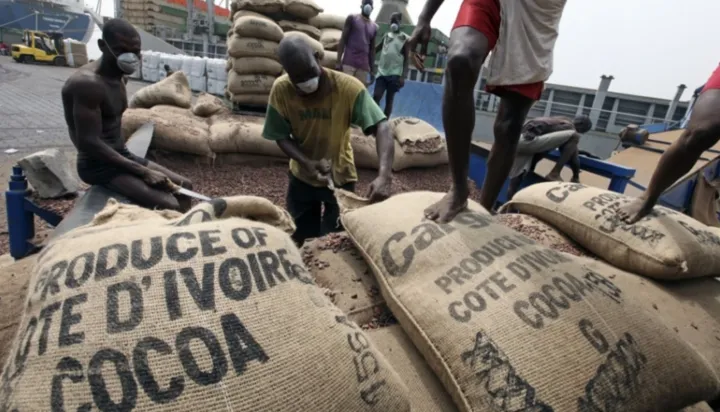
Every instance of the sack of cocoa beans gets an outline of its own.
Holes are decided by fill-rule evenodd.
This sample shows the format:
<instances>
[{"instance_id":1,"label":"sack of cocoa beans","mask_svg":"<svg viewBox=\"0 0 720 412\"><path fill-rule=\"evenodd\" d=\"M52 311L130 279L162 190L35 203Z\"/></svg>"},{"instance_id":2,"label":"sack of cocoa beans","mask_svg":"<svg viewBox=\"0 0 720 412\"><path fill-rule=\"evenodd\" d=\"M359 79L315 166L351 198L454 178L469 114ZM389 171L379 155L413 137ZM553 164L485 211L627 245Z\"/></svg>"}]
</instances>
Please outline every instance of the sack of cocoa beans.
<instances>
[{"instance_id":1,"label":"sack of cocoa beans","mask_svg":"<svg viewBox=\"0 0 720 412\"><path fill-rule=\"evenodd\" d=\"M277 60L277 54L279 43L272 41L247 37L240 37L232 33L227 39L227 52L229 56L234 58L249 57L265 57Z\"/></svg>"},{"instance_id":2,"label":"sack of cocoa beans","mask_svg":"<svg viewBox=\"0 0 720 412\"><path fill-rule=\"evenodd\" d=\"M431 125L423 120L411 117L398 117L390 120L389 124L393 130L396 143L395 148L395 155L393 165L394 170L401 170L413 167L432 167L448 163L447 149L444 137Z\"/></svg>"},{"instance_id":3,"label":"sack of cocoa beans","mask_svg":"<svg viewBox=\"0 0 720 412\"><path fill-rule=\"evenodd\" d=\"M288 233L295 229L289 214L263 198L233 197L202 203L175 220L133 221L123 225L81 227L55 239L39 254L24 308L24 316L0 381L0 411L114 410L232 411L409 411L409 395L404 384L363 331L332 304L312 281Z\"/></svg>"},{"instance_id":4,"label":"sack of cocoa beans","mask_svg":"<svg viewBox=\"0 0 720 412\"><path fill-rule=\"evenodd\" d=\"M283 70L282 65L277 60L265 57L242 57L240 58L230 59L232 70L236 73L242 75L247 75L260 74L269 75L275 77L279 76Z\"/></svg>"},{"instance_id":5,"label":"sack of cocoa beans","mask_svg":"<svg viewBox=\"0 0 720 412\"><path fill-rule=\"evenodd\" d=\"M373 136L366 136L359 128L353 127L351 130L351 146L353 150L353 155L356 167L363 168L373 169L377 170L379 166L379 161L377 153L376 141Z\"/></svg>"},{"instance_id":6,"label":"sack of cocoa beans","mask_svg":"<svg viewBox=\"0 0 720 412\"><path fill-rule=\"evenodd\" d=\"M236 115L229 115L219 117L211 120L210 131L210 148L215 153L238 153L251 154L283 158L287 157L278 146L276 142L265 139L262 135L263 125L253 121L249 121L248 117Z\"/></svg>"},{"instance_id":7,"label":"sack of cocoa beans","mask_svg":"<svg viewBox=\"0 0 720 412\"><path fill-rule=\"evenodd\" d=\"M320 29L324 29L331 28L339 30L343 30L347 16L341 15L337 15L325 13L322 13L317 16L309 19L309 24Z\"/></svg>"},{"instance_id":8,"label":"sack of cocoa beans","mask_svg":"<svg viewBox=\"0 0 720 412\"><path fill-rule=\"evenodd\" d=\"M278 22L279 26L283 29L284 32L298 31L306 34L315 40L319 40L321 36L321 31L317 28L308 24L285 20L281 20L283 21Z\"/></svg>"},{"instance_id":9,"label":"sack of cocoa beans","mask_svg":"<svg viewBox=\"0 0 720 412\"><path fill-rule=\"evenodd\" d=\"M410 339L400 326L396 325L368 330L368 335L381 353L386 357L413 395L411 399L411 407L414 412L454 412L458 410L449 395L433 372L415 347Z\"/></svg>"},{"instance_id":10,"label":"sack of cocoa beans","mask_svg":"<svg viewBox=\"0 0 720 412\"><path fill-rule=\"evenodd\" d=\"M171 152L186 153L196 155L211 157L212 153L209 144L209 127L204 119L193 115L189 109L181 109L171 106L156 106L152 109L128 109L123 113L122 122L122 129L125 139L129 138L138 128L147 123L154 123L154 132L151 147ZM178 113L178 109L183 111Z\"/></svg>"},{"instance_id":11,"label":"sack of cocoa beans","mask_svg":"<svg viewBox=\"0 0 720 412\"><path fill-rule=\"evenodd\" d=\"M235 34L236 35L241 38L253 38L277 42L283 39L283 31L277 23L264 17L259 17L251 15L246 15L235 19L233 22L232 29Z\"/></svg>"},{"instance_id":12,"label":"sack of cocoa beans","mask_svg":"<svg viewBox=\"0 0 720 412\"><path fill-rule=\"evenodd\" d=\"M233 70L228 73L228 91L234 95L243 94L268 94L271 90L276 77L262 74L255 74L241 75Z\"/></svg>"},{"instance_id":13,"label":"sack of cocoa beans","mask_svg":"<svg viewBox=\"0 0 720 412\"><path fill-rule=\"evenodd\" d=\"M181 71L177 71L164 79L151 85L144 87L133 94L128 104L129 108L150 108L156 105L171 105L188 109L191 105L192 94L188 80L185 74Z\"/></svg>"},{"instance_id":14,"label":"sack of cocoa beans","mask_svg":"<svg viewBox=\"0 0 720 412\"><path fill-rule=\"evenodd\" d=\"M520 213L497 214L495 220L499 223L519 232L543 246L577 256L592 257L589 253L572 240L552 226L532 216Z\"/></svg>"},{"instance_id":15,"label":"sack of cocoa beans","mask_svg":"<svg viewBox=\"0 0 720 412\"><path fill-rule=\"evenodd\" d=\"M573 183L548 182L530 186L517 193L505 207L534 216L554 226L602 259L617 267L649 277L673 280L720 275L720 228L709 227L683 214L661 206L656 206L650 214L636 223L627 225L618 215L616 210L636 199L615 192Z\"/></svg>"},{"instance_id":16,"label":"sack of cocoa beans","mask_svg":"<svg viewBox=\"0 0 720 412\"><path fill-rule=\"evenodd\" d=\"M610 266L601 270L578 261L576 257L544 247L523 235L495 222L492 216L474 201L450 223L439 224L425 219L424 210L444 197L443 193L411 192L394 196L384 202L344 212L341 218L347 232L368 262L378 279L385 300L400 324L443 383L460 411L466 411L528 410L601 410L608 405L626 412L645 412L651 410L676 410L714 397L720 387L716 375L703 358L613 281L616 274Z\"/></svg>"},{"instance_id":17,"label":"sack of cocoa beans","mask_svg":"<svg viewBox=\"0 0 720 412\"><path fill-rule=\"evenodd\" d=\"M209 117L216 114L223 113L229 113L229 110L221 99L209 93L202 93L198 95L196 103L192 107L192 111L196 116L205 117Z\"/></svg>"},{"instance_id":18,"label":"sack of cocoa beans","mask_svg":"<svg viewBox=\"0 0 720 412\"><path fill-rule=\"evenodd\" d=\"M233 10L245 10L260 13L277 13L282 11L284 6L284 0L233 0Z\"/></svg>"},{"instance_id":19,"label":"sack of cocoa beans","mask_svg":"<svg viewBox=\"0 0 720 412\"><path fill-rule=\"evenodd\" d=\"M284 8L285 12L299 19L306 20L315 17L320 13L324 11L324 9L318 5L315 1L311 0L285 0Z\"/></svg>"},{"instance_id":20,"label":"sack of cocoa beans","mask_svg":"<svg viewBox=\"0 0 720 412\"><path fill-rule=\"evenodd\" d=\"M319 40L325 50L336 51L342 36L342 30L332 28L328 28L322 30L321 36Z\"/></svg>"}]
</instances>

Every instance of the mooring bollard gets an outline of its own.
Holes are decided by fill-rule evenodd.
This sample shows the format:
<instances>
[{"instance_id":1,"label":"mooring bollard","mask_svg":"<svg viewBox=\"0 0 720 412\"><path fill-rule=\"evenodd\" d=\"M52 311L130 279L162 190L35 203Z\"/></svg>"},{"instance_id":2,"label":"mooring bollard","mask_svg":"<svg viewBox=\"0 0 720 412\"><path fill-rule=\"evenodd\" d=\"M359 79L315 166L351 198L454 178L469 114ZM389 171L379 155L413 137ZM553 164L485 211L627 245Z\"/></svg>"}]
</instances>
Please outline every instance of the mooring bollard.
<instances>
[{"instance_id":1,"label":"mooring bollard","mask_svg":"<svg viewBox=\"0 0 720 412\"><path fill-rule=\"evenodd\" d=\"M9 189L5 192L6 198L6 207L10 252L11 256L15 259L20 259L29 255L38 248L31 242L35 236L34 216L36 215L44 220L52 226L57 226L62 219L62 217L50 211L41 208L26 198L29 193L28 183L21 166L14 166L12 175L10 176Z\"/></svg>"}]
</instances>

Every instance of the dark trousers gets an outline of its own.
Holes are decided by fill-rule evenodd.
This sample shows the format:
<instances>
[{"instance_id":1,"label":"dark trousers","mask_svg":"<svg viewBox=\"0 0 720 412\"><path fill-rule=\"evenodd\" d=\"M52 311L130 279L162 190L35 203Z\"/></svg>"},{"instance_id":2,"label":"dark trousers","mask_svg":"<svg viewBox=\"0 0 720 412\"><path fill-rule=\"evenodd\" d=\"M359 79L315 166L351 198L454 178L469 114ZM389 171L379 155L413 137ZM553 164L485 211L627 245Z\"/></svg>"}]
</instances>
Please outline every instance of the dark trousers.
<instances>
[{"instance_id":1,"label":"dark trousers","mask_svg":"<svg viewBox=\"0 0 720 412\"><path fill-rule=\"evenodd\" d=\"M293 218L297 229L291 237L299 247L305 240L323 236L332 232L343 231L342 226L339 221L339 207L331 189L312 186L298 179L290 173L286 204L289 212ZM355 183L351 182L338 188L353 192L355 188Z\"/></svg>"}]
</instances>

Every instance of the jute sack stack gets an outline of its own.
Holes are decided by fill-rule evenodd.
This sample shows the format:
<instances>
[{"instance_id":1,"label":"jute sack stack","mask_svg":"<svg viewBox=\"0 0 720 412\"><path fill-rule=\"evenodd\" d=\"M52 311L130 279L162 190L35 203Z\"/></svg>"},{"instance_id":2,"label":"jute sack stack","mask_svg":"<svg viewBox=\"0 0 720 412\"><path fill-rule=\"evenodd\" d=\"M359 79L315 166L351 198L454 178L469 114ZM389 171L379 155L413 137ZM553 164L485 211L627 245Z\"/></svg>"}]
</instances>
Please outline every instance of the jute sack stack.
<instances>
[{"instance_id":1,"label":"jute sack stack","mask_svg":"<svg viewBox=\"0 0 720 412\"><path fill-rule=\"evenodd\" d=\"M651 215L632 225L624 223L616 214L618 208L629 203L634 199L621 194L579 184L556 182L548 182L531 186L517 193L505 207L535 216L556 227L588 250L617 267L649 277L673 280L716 275L720 274L720 229L707 226L685 215L667 208L656 206Z\"/></svg>"},{"instance_id":2,"label":"jute sack stack","mask_svg":"<svg viewBox=\"0 0 720 412\"><path fill-rule=\"evenodd\" d=\"M156 105L171 105L184 108L190 108L191 104L192 94L187 77L182 71L178 71L158 82L138 90L131 98L129 104L129 108L150 108Z\"/></svg>"},{"instance_id":3,"label":"jute sack stack","mask_svg":"<svg viewBox=\"0 0 720 412\"><path fill-rule=\"evenodd\" d=\"M334 28L328 28L322 30L320 41L324 49L333 51L337 51L338 46L342 35L342 31Z\"/></svg>"},{"instance_id":4,"label":"jute sack stack","mask_svg":"<svg viewBox=\"0 0 720 412\"><path fill-rule=\"evenodd\" d=\"M571 254L576 256L591 257L589 253L572 240L555 228L540 220L532 216L520 213L496 214L495 221L523 234L541 245L551 249Z\"/></svg>"},{"instance_id":5,"label":"jute sack stack","mask_svg":"<svg viewBox=\"0 0 720 412\"><path fill-rule=\"evenodd\" d=\"M232 30L239 38L253 38L271 41L279 43L283 36L283 31L277 23L263 16L259 17L254 15L245 15L237 18L233 21Z\"/></svg>"},{"instance_id":6,"label":"jute sack stack","mask_svg":"<svg viewBox=\"0 0 720 412\"><path fill-rule=\"evenodd\" d=\"M251 154L283 158L287 157L274 141L267 140L262 135L263 125L257 122L251 121L246 116L232 115L227 115L211 119L210 130L210 149L215 153L236 153Z\"/></svg>"},{"instance_id":7,"label":"jute sack stack","mask_svg":"<svg viewBox=\"0 0 720 412\"><path fill-rule=\"evenodd\" d=\"M321 30L311 25L298 22L283 20L278 22L279 26L282 28L284 32L288 32L297 31L302 32L306 34L315 40L319 40L321 36Z\"/></svg>"},{"instance_id":8,"label":"jute sack stack","mask_svg":"<svg viewBox=\"0 0 720 412\"><path fill-rule=\"evenodd\" d=\"M346 314L350 320L360 325L364 325L368 323L378 314L387 309L376 281L367 264L360 253L345 233L335 233L306 242L302 249L303 259L318 286L331 290L333 303Z\"/></svg>"},{"instance_id":9,"label":"jute sack stack","mask_svg":"<svg viewBox=\"0 0 720 412\"><path fill-rule=\"evenodd\" d=\"M234 15L236 10L244 10L262 13L277 13L282 11L284 6L284 0L234 0L231 9Z\"/></svg>"},{"instance_id":10,"label":"jute sack stack","mask_svg":"<svg viewBox=\"0 0 720 412\"><path fill-rule=\"evenodd\" d=\"M323 59L321 61L321 65L324 67L329 68L334 70L335 69L337 64L338 56L336 51L333 51L325 50Z\"/></svg>"},{"instance_id":11,"label":"jute sack stack","mask_svg":"<svg viewBox=\"0 0 720 412\"><path fill-rule=\"evenodd\" d=\"M276 77L271 75L261 74L251 74L243 75L239 74L233 70L228 75L228 90L233 96L238 95L246 94L265 95L269 95Z\"/></svg>"},{"instance_id":12,"label":"jute sack stack","mask_svg":"<svg viewBox=\"0 0 720 412\"><path fill-rule=\"evenodd\" d=\"M0 409L28 411L72 410L275 411L410 411L407 390L395 372L359 327L347 320L310 279L299 252L286 232L294 229L290 215L263 198L237 197L202 203L180 218L169 221L143 221L113 226L109 232L104 225L79 228L54 240L39 256L25 307L25 314L0 382Z\"/></svg>"},{"instance_id":13,"label":"jute sack stack","mask_svg":"<svg viewBox=\"0 0 720 412\"><path fill-rule=\"evenodd\" d=\"M229 110L220 98L208 93L201 93L198 97L195 104L192 107L192 113L197 116L202 117L209 117L218 114L229 113Z\"/></svg>"},{"instance_id":14,"label":"jute sack stack","mask_svg":"<svg viewBox=\"0 0 720 412\"><path fill-rule=\"evenodd\" d=\"M343 30L347 16L336 15L324 13L322 13L317 16L313 18L309 19L309 24L319 29L326 29L331 28L339 30Z\"/></svg>"},{"instance_id":15,"label":"jute sack stack","mask_svg":"<svg viewBox=\"0 0 720 412\"><path fill-rule=\"evenodd\" d=\"M413 412L454 412L458 410L438 379L417 350L410 339L400 326L394 325L368 331L368 335L381 353L386 357L412 394L411 403Z\"/></svg>"},{"instance_id":16,"label":"jute sack stack","mask_svg":"<svg viewBox=\"0 0 720 412\"><path fill-rule=\"evenodd\" d=\"M316 17L320 13L324 11L324 9L318 5L315 1L311 0L285 0L284 8L285 12L299 19L305 20L310 19Z\"/></svg>"},{"instance_id":17,"label":"jute sack stack","mask_svg":"<svg viewBox=\"0 0 720 412\"><path fill-rule=\"evenodd\" d=\"M589 269L576 258L538 245L528 238L494 221L489 213L473 202L449 224L438 224L424 219L424 209L444 197L444 193L414 192L395 196L384 202L342 213L342 223L376 274L387 304L462 411L497 411L500 404L504 410L595 410L609 404L624 412L644 412L652 410L676 410L713 397L719 388L716 376L705 360L660 321L640 306L611 280L617 275L610 268L604 273Z\"/></svg>"},{"instance_id":18,"label":"jute sack stack","mask_svg":"<svg viewBox=\"0 0 720 412\"><path fill-rule=\"evenodd\" d=\"M172 106L156 106L151 109L128 109L123 113L122 128L125 139L129 138L138 128L147 123L154 123L154 132L151 147L171 152L177 152L205 156L213 156L209 144L209 127L205 119L194 116L190 110L182 109ZM178 111L185 111L184 115Z\"/></svg>"},{"instance_id":19,"label":"jute sack stack","mask_svg":"<svg viewBox=\"0 0 720 412\"><path fill-rule=\"evenodd\" d=\"M655 281L614 268L603 262L579 258L585 266L601 272L611 271L616 275L611 281L625 292L627 299L636 302L663 322L666 326L697 351L708 363L718 376L720 376L720 308L720 280L713 278L692 279L680 282Z\"/></svg>"},{"instance_id":20,"label":"jute sack stack","mask_svg":"<svg viewBox=\"0 0 720 412\"><path fill-rule=\"evenodd\" d=\"M229 36L227 41L228 51L228 55L233 58L250 57L264 57L277 60L278 42L252 38L241 38L233 33Z\"/></svg>"},{"instance_id":21,"label":"jute sack stack","mask_svg":"<svg viewBox=\"0 0 720 412\"><path fill-rule=\"evenodd\" d=\"M401 170L413 167L431 167L448 164L448 159L447 149L444 137L431 125L423 120L411 117L398 117L390 120L390 125L393 130L396 142L395 149L395 155L393 165L393 170Z\"/></svg>"}]
</instances>

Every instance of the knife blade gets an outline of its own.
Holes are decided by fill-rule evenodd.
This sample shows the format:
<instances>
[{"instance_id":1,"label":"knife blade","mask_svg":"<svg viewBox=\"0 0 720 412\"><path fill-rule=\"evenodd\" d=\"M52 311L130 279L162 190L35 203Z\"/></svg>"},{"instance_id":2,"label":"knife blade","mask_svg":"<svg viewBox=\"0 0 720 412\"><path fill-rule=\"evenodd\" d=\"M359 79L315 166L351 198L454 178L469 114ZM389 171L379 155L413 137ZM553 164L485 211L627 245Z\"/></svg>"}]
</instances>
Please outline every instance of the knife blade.
<instances>
[{"instance_id":1,"label":"knife blade","mask_svg":"<svg viewBox=\"0 0 720 412\"><path fill-rule=\"evenodd\" d=\"M204 201L211 201L212 199L206 196L201 194L182 187L174 183L169 181L168 184L173 193L179 194L197 199Z\"/></svg>"}]
</instances>

